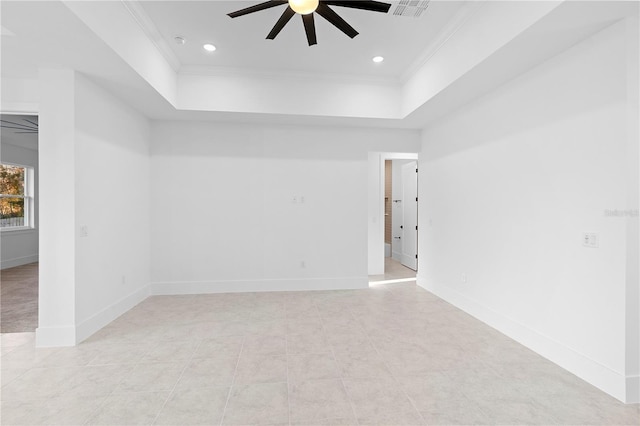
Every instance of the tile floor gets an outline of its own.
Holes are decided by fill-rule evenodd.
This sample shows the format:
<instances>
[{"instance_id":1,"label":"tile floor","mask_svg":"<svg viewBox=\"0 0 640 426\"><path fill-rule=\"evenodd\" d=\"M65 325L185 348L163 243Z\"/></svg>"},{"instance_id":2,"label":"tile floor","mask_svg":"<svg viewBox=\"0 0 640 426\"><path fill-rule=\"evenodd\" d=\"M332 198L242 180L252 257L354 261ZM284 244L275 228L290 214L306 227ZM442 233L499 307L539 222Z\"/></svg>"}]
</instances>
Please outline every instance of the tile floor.
<instances>
[{"instance_id":1,"label":"tile floor","mask_svg":"<svg viewBox=\"0 0 640 426\"><path fill-rule=\"evenodd\" d=\"M638 405L624 405L412 283L379 285L366 290L287 293L257 293L151 297L78 346L72 348L34 349L33 333L2 334L2 377L1 424L79 424L236 425L263 424L277 425L460 424L640 424Z\"/></svg>"},{"instance_id":2,"label":"tile floor","mask_svg":"<svg viewBox=\"0 0 640 426\"><path fill-rule=\"evenodd\" d=\"M380 275L373 275L369 276L369 282L376 282L388 280L415 278L417 272L401 264L401 262L389 257L385 257L385 267L384 274Z\"/></svg>"},{"instance_id":3,"label":"tile floor","mask_svg":"<svg viewBox=\"0 0 640 426\"><path fill-rule=\"evenodd\" d=\"M34 332L38 323L38 263L32 263L16 267L5 269L0 271L0 332L4 333L25 332Z\"/></svg>"}]
</instances>

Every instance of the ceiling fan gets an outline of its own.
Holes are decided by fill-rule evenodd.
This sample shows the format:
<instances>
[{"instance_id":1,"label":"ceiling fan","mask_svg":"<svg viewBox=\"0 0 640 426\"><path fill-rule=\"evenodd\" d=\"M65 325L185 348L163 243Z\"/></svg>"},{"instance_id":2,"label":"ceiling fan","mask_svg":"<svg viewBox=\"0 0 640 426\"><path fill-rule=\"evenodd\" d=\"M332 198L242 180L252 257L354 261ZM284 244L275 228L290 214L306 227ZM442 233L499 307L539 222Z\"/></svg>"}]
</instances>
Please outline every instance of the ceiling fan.
<instances>
[{"instance_id":1,"label":"ceiling fan","mask_svg":"<svg viewBox=\"0 0 640 426\"><path fill-rule=\"evenodd\" d=\"M38 133L38 122L26 118L22 118L25 123L18 122L19 117L12 121L0 119L0 127L14 130L16 134L17 133L24 133L31 134Z\"/></svg>"},{"instance_id":2,"label":"ceiling fan","mask_svg":"<svg viewBox=\"0 0 640 426\"><path fill-rule=\"evenodd\" d=\"M325 0L271 0L227 14L232 18L237 17L286 4L289 4L274 26L266 38L273 40L295 14L301 15L303 22L309 46L317 44L317 42L314 19L314 12L320 15L351 38L354 38L359 33L334 11L330 6L335 6L359 9L364 10L385 13L389 11L392 4L378 1L357 0L353 1Z\"/></svg>"}]
</instances>

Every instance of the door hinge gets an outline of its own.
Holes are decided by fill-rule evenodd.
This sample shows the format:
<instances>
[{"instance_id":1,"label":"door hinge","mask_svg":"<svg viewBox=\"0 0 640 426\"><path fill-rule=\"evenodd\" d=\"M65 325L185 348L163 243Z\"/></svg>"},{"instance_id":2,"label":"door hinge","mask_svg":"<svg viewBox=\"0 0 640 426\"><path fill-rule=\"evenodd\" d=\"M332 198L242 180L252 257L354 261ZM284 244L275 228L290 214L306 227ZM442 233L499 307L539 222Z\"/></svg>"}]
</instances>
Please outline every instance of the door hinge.
<instances>
[{"instance_id":1,"label":"door hinge","mask_svg":"<svg viewBox=\"0 0 640 426\"><path fill-rule=\"evenodd\" d=\"M418 202L418 197L416 197L415 201Z\"/></svg>"},{"instance_id":2,"label":"door hinge","mask_svg":"<svg viewBox=\"0 0 640 426\"><path fill-rule=\"evenodd\" d=\"M418 230L418 226L415 226L415 229Z\"/></svg>"},{"instance_id":3,"label":"door hinge","mask_svg":"<svg viewBox=\"0 0 640 426\"><path fill-rule=\"evenodd\" d=\"M418 257L417 253L415 256L416 260Z\"/></svg>"},{"instance_id":4,"label":"door hinge","mask_svg":"<svg viewBox=\"0 0 640 426\"><path fill-rule=\"evenodd\" d=\"M400 229L403 229L403 227L404 226L400 225Z\"/></svg>"},{"instance_id":5,"label":"door hinge","mask_svg":"<svg viewBox=\"0 0 640 426\"><path fill-rule=\"evenodd\" d=\"M418 169L416 167L416 173L418 173Z\"/></svg>"}]
</instances>

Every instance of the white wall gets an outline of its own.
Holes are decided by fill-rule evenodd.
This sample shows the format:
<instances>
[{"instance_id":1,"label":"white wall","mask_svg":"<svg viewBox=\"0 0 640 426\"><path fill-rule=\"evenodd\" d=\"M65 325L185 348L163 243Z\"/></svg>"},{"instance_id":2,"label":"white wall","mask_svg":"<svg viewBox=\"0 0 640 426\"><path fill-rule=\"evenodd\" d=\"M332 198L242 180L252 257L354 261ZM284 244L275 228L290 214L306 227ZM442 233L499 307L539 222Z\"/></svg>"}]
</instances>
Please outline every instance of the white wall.
<instances>
[{"instance_id":1,"label":"white wall","mask_svg":"<svg viewBox=\"0 0 640 426\"><path fill-rule=\"evenodd\" d=\"M395 146L418 148L419 134L413 131L371 130L182 122L156 122L152 131L152 287L154 292L163 294L230 291L294 290L365 287L367 283L367 197L368 191L367 152Z\"/></svg>"},{"instance_id":2,"label":"white wall","mask_svg":"<svg viewBox=\"0 0 640 426\"><path fill-rule=\"evenodd\" d=\"M37 346L64 346L78 343L147 297L149 280L149 123L144 117L83 76L71 70L42 70L40 76L41 90L40 143L41 199L39 325L36 334Z\"/></svg>"},{"instance_id":3,"label":"white wall","mask_svg":"<svg viewBox=\"0 0 640 426\"><path fill-rule=\"evenodd\" d=\"M178 78L178 108L187 110L222 111L276 114L288 114L333 117L353 117L397 119L402 117L400 109L400 91L394 83L368 81L362 78L343 81L320 75L313 77L313 84L309 85L309 76L288 75L285 79L279 73L271 76L259 78L255 75L230 72L206 75L180 74Z\"/></svg>"},{"instance_id":4,"label":"white wall","mask_svg":"<svg viewBox=\"0 0 640 426\"><path fill-rule=\"evenodd\" d=\"M640 204L640 167L636 166L640 163L640 98L640 39L640 16L626 19L627 73L627 134L628 154L626 171L628 184L627 189L627 206L632 209ZM627 232L626 311L626 365L627 383L626 400L640 402L640 256L640 232L639 219L627 220Z\"/></svg>"},{"instance_id":5,"label":"white wall","mask_svg":"<svg viewBox=\"0 0 640 426\"><path fill-rule=\"evenodd\" d=\"M149 156L150 126L146 118L80 74L76 80L75 117L75 148L77 180L75 188L76 194L76 320L79 340L85 338L146 297L150 278L150 209L150 164ZM81 227L86 227L87 236L83 237Z\"/></svg>"},{"instance_id":6,"label":"white wall","mask_svg":"<svg viewBox=\"0 0 640 426\"><path fill-rule=\"evenodd\" d=\"M38 154L37 150L32 149L22 146L18 146L5 141L8 135L2 131L1 159L3 163L17 164L33 168L34 172L34 221L35 229L8 231L3 231L1 235L1 247L0 251L1 257L0 269L8 268L26 264L38 261ZM37 136L27 135L28 137L37 139ZM16 144L20 141L16 139Z\"/></svg>"},{"instance_id":7,"label":"white wall","mask_svg":"<svg viewBox=\"0 0 640 426\"><path fill-rule=\"evenodd\" d=\"M36 345L41 346L67 346L76 344L75 321L75 208L75 129L75 74L72 70L58 69L41 69L39 77L40 109L39 114L39 170L40 174L39 267L38 319L39 325L36 331Z\"/></svg>"},{"instance_id":8,"label":"white wall","mask_svg":"<svg viewBox=\"0 0 640 426\"><path fill-rule=\"evenodd\" d=\"M627 139L627 73L624 23L618 23L503 86L424 131L419 176L419 248L419 284L474 315L616 397L625 400L625 270L628 256L633 256L627 249L627 221L637 220L605 217L604 210L639 208L628 200L628 190L637 193L638 182L629 177L638 173L637 140ZM599 248L584 248L581 243L582 232L596 232L599 236ZM637 266L637 251L630 260ZM467 283L462 283L461 274L467 274Z\"/></svg>"},{"instance_id":9,"label":"white wall","mask_svg":"<svg viewBox=\"0 0 640 426\"><path fill-rule=\"evenodd\" d=\"M19 113L34 114L39 111L39 82L37 78L10 78L3 75L0 81L1 96L0 101L0 110L4 113Z\"/></svg>"}]
</instances>

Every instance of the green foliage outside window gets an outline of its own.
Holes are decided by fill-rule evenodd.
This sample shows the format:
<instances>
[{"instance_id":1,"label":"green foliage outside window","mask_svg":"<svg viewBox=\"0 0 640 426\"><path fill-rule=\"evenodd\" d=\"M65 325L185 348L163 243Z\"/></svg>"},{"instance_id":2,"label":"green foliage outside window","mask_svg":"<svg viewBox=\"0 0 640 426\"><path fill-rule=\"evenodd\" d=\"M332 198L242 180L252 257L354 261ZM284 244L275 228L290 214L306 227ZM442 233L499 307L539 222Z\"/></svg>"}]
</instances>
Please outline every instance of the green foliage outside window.
<instances>
[{"instance_id":1,"label":"green foliage outside window","mask_svg":"<svg viewBox=\"0 0 640 426\"><path fill-rule=\"evenodd\" d=\"M0 219L20 218L24 218L25 212L25 167L6 165L2 164L0 167ZM8 224L3 223L3 226L15 226L20 224L14 223Z\"/></svg>"}]
</instances>

